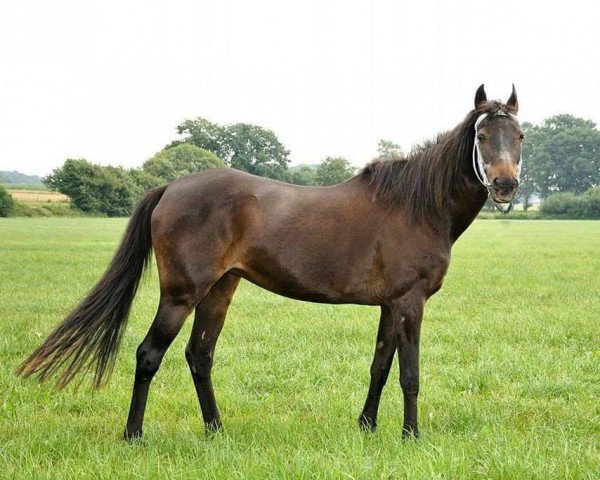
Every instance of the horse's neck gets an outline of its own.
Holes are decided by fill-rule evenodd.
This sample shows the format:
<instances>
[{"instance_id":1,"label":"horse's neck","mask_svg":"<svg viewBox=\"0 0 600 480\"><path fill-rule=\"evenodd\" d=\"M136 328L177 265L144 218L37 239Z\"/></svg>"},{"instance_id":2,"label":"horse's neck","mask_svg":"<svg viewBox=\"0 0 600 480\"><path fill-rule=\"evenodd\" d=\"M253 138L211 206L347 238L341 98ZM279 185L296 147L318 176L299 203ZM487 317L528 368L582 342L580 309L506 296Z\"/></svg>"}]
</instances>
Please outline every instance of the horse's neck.
<instances>
[{"instance_id":1,"label":"horse's neck","mask_svg":"<svg viewBox=\"0 0 600 480\"><path fill-rule=\"evenodd\" d=\"M474 220L483 207L487 198L487 192L483 186L472 181L468 181L463 184L454 194L450 203L449 216L451 242L455 242L470 225Z\"/></svg>"},{"instance_id":2,"label":"horse's neck","mask_svg":"<svg viewBox=\"0 0 600 480\"><path fill-rule=\"evenodd\" d=\"M451 243L454 243L464 232L474 220L485 204L487 197L487 192L485 188L478 180L472 165L472 158L471 154L473 146L472 144L460 153L455 150L446 150L445 154L444 165L450 165L454 162L460 162L461 172L458 178L453 178L452 182L455 186L454 190L450 195L450 201L448 204L447 225ZM467 135L471 135L472 127L469 127Z\"/></svg>"}]
</instances>

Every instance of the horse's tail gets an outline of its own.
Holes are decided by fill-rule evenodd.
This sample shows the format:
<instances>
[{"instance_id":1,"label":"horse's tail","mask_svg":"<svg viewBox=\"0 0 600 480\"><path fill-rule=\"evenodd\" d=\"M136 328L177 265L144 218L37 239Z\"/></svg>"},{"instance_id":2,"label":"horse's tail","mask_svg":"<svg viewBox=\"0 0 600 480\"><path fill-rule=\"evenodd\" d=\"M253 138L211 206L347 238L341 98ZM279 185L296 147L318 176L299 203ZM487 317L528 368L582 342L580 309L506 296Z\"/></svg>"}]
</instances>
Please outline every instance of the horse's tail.
<instances>
[{"instance_id":1,"label":"horse's tail","mask_svg":"<svg viewBox=\"0 0 600 480\"><path fill-rule=\"evenodd\" d=\"M93 384L98 389L113 369L118 348L124 331L130 308L143 272L150 261L152 246L150 221L152 212L161 198L166 187L161 187L150 191L137 206L130 220L120 245L110 265L100 280L78 305L34 352L20 366L17 371L18 375L27 376L35 374L42 381L49 379L58 369L63 369L57 383L59 387L65 386L81 371L95 370Z\"/></svg>"}]
</instances>

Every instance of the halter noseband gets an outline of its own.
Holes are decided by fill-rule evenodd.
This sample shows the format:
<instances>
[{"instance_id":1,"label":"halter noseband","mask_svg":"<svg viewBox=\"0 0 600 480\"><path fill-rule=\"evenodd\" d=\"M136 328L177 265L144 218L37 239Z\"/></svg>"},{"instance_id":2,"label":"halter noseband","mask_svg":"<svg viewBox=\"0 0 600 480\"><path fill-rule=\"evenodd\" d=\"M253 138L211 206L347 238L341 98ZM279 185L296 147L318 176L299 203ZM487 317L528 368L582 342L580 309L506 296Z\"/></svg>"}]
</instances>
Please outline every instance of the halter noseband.
<instances>
[{"instance_id":1,"label":"halter noseband","mask_svg":"<svg viewBox=\"0 0 600 480\"><path fill-rule=\"evenodd\" d=\"M488 197L497 209L504 214L508 214L513 209L514 201L510 202L508 207L503 207L500 203L495 201L492 194L492 185L487 176L485 169L485 165L479 148L478 133L479 124L488 116L488 113L484 113L479 116L475 122L474 127L475 134L473 151L472 155L473 163L473 168L477 178L486 189L488 192ZM508 115L518 122L517 116L501 110L494 114L502 117ZM522 159L521 157L517 169L517 181L519 181L521 171Z\"/></svg>"}]
</instances>

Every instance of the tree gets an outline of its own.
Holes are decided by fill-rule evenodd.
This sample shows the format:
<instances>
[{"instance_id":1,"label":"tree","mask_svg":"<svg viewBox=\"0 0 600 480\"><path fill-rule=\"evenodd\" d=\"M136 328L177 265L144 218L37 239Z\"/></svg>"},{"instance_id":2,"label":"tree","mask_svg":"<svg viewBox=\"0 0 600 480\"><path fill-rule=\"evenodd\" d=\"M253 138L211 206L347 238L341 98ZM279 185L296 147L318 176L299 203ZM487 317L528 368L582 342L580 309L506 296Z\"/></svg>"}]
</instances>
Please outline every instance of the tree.
<instances>
[{"instance_id":1,"label":"tree","mask_svg":"<svg viewBox=\"0 0 600 480\"><path fill-rule=\"evenodd\" d=\"M121 167L104 167L89 162L84 159L67 159L62 167L55 169L52 174L42 181L53 190L59 191L68 196L76 207L83 211L96 214L100 213L109 216L128 216L139 199L145 191L142 185L136 184L132 174Z\"/></svg>"},{"instance_id":2,"label":"tree","mask_svg":"<svg viewBox=\"0 0 600 480\"><path fill-rule=\"evenodd\" d=\"M286 179L287 170L289 161L289 153L273 132L258 126L244 123L222 126L200 117L194 120L187 120L177 127L178 134L184 135L184 141L205 149L215 154L231 167L251 173L277 179Z\"/></svg>"},{"instance_id":3,"label":"tree","mask_svg":"<svg viewBox=\"0 0 600 480\"><path fill-rule=\"evenodd\" d=\"M290 168L288 172L288 181L293 184L300 185L308 186L315 185L315 176L317 167L312 165L303 164L295 167Z\"/></svg>"},{"instance_id":4,"label":"tree","mask_svg":"<svg viewBox=\"0 0 600 480\"><path fill-rule=\"evenodd\" d=\"M540 125L534 125L526 123L522 126L526 135L523 148L523 161L528 175L542 198L546 198L552 192L571 192L577 194L581 194L590 188L600 184L600 133L596 128L594 122L566 114L560 114L547 119Z\"/></svg>"},{"instance_id":5,"label":"tree","mask_svg":"<svg viewBox=\"0 0 600 480\"><path fill-rule=\"evenodd\" d=\"M152 158L145 162L142 168L144 172L154 177L162 179L164 183L170 182L179 177L192 173L212 168L226 167L226 164L212 152L188 143L183 143L172 147L164 149L157 153Z\"/></svg>"},{"instance_id":6,"label":"tree","mask_svg":"<svg viewBox=\"0 0 600 480\"><path fill-rule=\"evenodd\" d=\"M14 211L14 200L4 187L0 186L0 217L8 217L12 215Z\"/></svg>"},{"instance_id":7,"label":"tree","mask_svg":"<svg viewBox=\"0 0 600 480\"><path fill-rule=\"evenodd\" d=\"M379 140L377 149L378 153L377 159L386 160L391 160L403 157L403 153L401 147L397 144L391 141L382 139Z\"/></svg>"},{"instance_id":8,"label":"tree","mask_svg":"<svg viewBox=\"0 0 600 480\"><path fill-rule=\"evenodd\" d=\"M348 179L354 174L355 168L351 165L349 161L341 157L327 157L317 168L314 179L316 185L324 186L338 184Z\"/></svg>"},{"instance_id":9,"label":"tree","mask_svg":"<svg viewBox=\"0 0 600 480\"><path fill-rule=\"evenodd\" d=\"M135 189L138 193L143 194L149 190L157 187L162 186L167 182L162 178L151 174L140 168L129 169L128 174L131 179L136 187Z\"/></svg>"},{"instance_id":10,"label":"tree","mask_svg":"<svg viewBox=\"0 0 600 480\"><path fill-rule=\"evenodd\" d=\"M226 148L225 142L226 128L201 117L191 120L186 120L176 128L179 135L184 135L184 142L188 142L212 152L224 160L228 160L224 155Z\"/></svg>"}]
</instances>

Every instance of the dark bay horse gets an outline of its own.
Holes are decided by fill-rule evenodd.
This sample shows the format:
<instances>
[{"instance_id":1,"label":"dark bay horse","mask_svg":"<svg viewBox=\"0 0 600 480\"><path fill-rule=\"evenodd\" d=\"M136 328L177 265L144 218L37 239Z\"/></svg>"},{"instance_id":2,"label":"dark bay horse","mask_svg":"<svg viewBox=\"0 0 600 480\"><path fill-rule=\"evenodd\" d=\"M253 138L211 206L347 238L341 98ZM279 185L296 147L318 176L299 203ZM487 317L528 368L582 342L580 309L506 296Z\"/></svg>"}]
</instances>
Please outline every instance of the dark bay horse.
<instances>
[{"instance_id":1,"label":"dark bay horse","mask_svg":"<svg viewBox=\"0 0 600 480\"><path fill-rule=\"evenodd\" d=\"M417 436L417 397L419 389L419 341L424 302L440 288L449 265L451 247L478 214L488 196L497 203L509 203L517 191L523 133L516 118L518 103L514 87L507 104L487 100L483 85L477 90L474 108L459 125L401 159L372 162L353 178L339 185L319 188L294 186L229 169L210 170L183 177L166 186L150 191L135 209L121 243L104 276L75 309L18 369L23 376L37 374L42 381L60 370L59 385L66 385L80 371L94 370L94 386L99 387L111 370L138 283L154 248L160 280L160 304L148 334L138 348L133 394L124 437L131 439L140 437L150 382L187 316L195 309L193 329L185 352L208 432L221 427L211 379L214 351L229 305L241 277L269 290L291 298L324 303L350 303L379 306L381 314L367 398L358 422L363 429L375 430L380 397L396 350L400 361L400 383L404 398L403 436Z\"/></svg>"}]
</instances>

